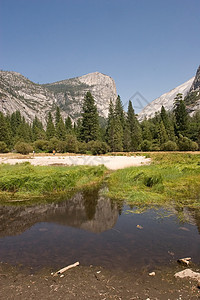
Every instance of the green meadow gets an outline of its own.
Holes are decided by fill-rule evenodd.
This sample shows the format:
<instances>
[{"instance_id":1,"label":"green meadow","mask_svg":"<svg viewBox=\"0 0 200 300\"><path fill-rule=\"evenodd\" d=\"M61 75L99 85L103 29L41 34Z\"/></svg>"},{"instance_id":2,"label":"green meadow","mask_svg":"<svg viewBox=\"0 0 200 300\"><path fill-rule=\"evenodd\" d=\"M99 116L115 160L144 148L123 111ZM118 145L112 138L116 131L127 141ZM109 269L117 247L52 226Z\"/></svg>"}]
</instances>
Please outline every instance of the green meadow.
<instances>
[{"instance_id":1,"label":"green meadow","mask_svg":"<svg viewBox=\"0 0 200 300\"><path fill-rule=\"evenodd\" d=\"M102 182L107 169L103 166L98 167L80 166L65 167L59 166L33 166L27 163L13 165L3 164L0 165L0 203L12 203L21 204L33 202L47 202L51 200L56 201L70 196L75 192L82 189L95 187Z\"/></svg>"},{"instance_id":2,"label":"green meadow","mask_svg":"<svg viewBox=\"0 0 200 300\"><path fill-rule=\"evenodd\" d=\"M144 205L148 204L159 205L166 205L175 204L181 206L200 207L200 154L178 153L150 153L145 156L151 157L152 163L149 165L137 167L132 167L120 170L118 170L110 175L107 180L108 190L108 196L114 199L122 199L135 205Z\"/></svg>"},{"instance_id":3,"label":"green meadow","mask_svg":"<svg viewBox=\"0 0 200 300\"><path fill-rule=\"evenodd\" d=\"M27 163L12 165L0 164L0 204L14 204L21 205L33 203L38 203L61 200L71 196L74 193L83 189L95 188L103 183L107 185L106 195L115 200L123 200L134 205L168 205L173 204L181 206L200 207L200 154L180 153L147 153L146 156L151 158L151 164L137 167L131 167L115 171L109 171L103 166L74 166L70 167L62 166L33 166Z\"/></svg>"}]
</instances>

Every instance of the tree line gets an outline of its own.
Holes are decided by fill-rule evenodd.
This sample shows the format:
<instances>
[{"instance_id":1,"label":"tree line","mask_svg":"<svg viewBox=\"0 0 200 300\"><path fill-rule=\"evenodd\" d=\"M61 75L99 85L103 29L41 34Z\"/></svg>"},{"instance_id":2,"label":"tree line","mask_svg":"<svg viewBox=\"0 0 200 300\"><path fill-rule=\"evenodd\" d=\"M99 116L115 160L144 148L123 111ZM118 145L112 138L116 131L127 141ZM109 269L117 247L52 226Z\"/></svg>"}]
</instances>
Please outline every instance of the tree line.
<instances>
[{"instance_id":1,"label":"tree line","mask_svg":"<svg viewBox=\"0 0 200 300\"><path fill-rule=\"evenodd\" d=\"M188 114L182 94L177 94L174 100L174 107L172 112L167 112L163 106L160 112L155 114L153 118L146 120L146 119L139 123L130 100L127 112L124 111L122 102L119 95L114 103L110 100L108 117L106 121L99 117L96 105L93 96L88 91L84 99L81 116L76 123L73 124L70 116L63 120L58 106L54 117L49 111L47 119L46 129L40 120L36 116L31 125L21 115L18 110L10 115L5 115L0 111L0 152L3 153L10 151L14 151L25 154L33 151L38 152L51 152L54 150L62 153L66 152L83 153L102 154L108 152L123 152L146 151L173 151L178 150L183 151L198 150L200 145L200 112L196 112L192 117Z\"/></svg>"}]
</instances>

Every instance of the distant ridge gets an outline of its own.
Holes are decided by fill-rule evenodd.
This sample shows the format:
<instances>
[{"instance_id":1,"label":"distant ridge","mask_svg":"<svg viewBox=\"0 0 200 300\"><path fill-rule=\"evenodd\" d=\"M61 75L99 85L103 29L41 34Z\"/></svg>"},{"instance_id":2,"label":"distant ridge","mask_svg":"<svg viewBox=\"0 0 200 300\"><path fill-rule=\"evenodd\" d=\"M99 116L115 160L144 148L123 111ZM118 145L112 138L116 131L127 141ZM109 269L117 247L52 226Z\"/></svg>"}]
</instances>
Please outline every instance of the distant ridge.
<instances>
[{"instance_id":1,"label":"distant ridge","mask_svg":"<svg viewBox=\"0 0 200 300\"><path fill-rule=\"evenodd\" d=\"M157 98L147 105L138 115L138 120L141 121L145 119L145 118L148 119L154 117L155 113L161 111L161 107L164 106L167 111L171 111L173 108L174 99L178 93L182 93L184 98L187 95L194 81L195 77L193 77L184 83L173 89Z\"/></svg>"},{"instance_id":2,"label":"distant ridge","mask_svg":"<svg viewBox=\"0 0 200 300\"><path fill-rule=\"evenodd\" d=\"M31 81L19 73L10 71L0 71L0 110L5 114L11 114L18 109L28 122L32 122L36 115L45 125L48 112L55 113L56 106L60 107L63 117L70 116L74 122L80 117L83 100L87 91L90 91L95 99L100 116L107 118L110 99L115 101L117 97L115 82L111 77L98 72L91 73L78 77L41 85Z\"/></svg>"}]
</instances>

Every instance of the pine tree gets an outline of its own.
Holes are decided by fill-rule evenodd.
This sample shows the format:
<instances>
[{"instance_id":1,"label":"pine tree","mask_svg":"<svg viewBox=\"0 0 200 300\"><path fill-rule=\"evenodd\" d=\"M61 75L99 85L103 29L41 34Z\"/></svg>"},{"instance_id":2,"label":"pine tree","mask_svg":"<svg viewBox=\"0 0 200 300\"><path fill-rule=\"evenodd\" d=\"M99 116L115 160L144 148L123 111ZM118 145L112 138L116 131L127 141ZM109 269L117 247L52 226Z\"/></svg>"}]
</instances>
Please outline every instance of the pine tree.
<instances>
[{"instance_id":1,"label":"pine tree","mask_svg":"<svg viewBox=\"0 0 200 300\"><path fill-rule=\"evenodd\" d=\"M165 127L169 140L174 141L175 141L175 138L174 125L172 121L172 119L170 119L169 114L170 113L167 113L163 105L161 108L161 110L160 117Z\"/></svg>"},{"instance_id":2,"label":"pine tree","mask_svg":"<svg viewBox=\"0 0 200 300\"><path fill-rule=\"evenodd\" d=\"M110 100L109 106L108 119L106 131L106 141L110 147L113 152L114 146L114 138L113 140L114 134L114 106L112 100Z\"/></svg>"},{"instance_id":3,"label":"pine tree","mask_svg":"<svg viewBox=\"0 0 200 300\"><path fill-rule=\"evenodd\" d=\"M73 132L72 123L72 121L69 115L65 120L65 125L67 133L70 134Z\"/></svg>"},{"instance_id":4,"label":"pine tree","mask_svg":"<svg viewBox=\"0 0 200 300\"><path fill-rule=\"evenodd\" d=\"M95 104L94 98L92 96L90 92L87 92L86 96L85 96L83 105L82 110L81 133L80 131L81 139L83 141L88 142L92 140L97 140L99 137L99 118L96 105Z\"/></svg>"},{"instance_id":5,"label":"pine tree","mask_svg":"<svg viewBox=\"0 0 200 300\"><path fill-rule=\"evenodd\" d=\"M113 151L118 152L123 151L123 129L120 118L119 117L115 115L114 122L113 127L114 125L113 140Z\"/></svg>"},{"instance_id":6,"label":"pine tree","mask_svg":"<svg viewBox=\"0 0 200 300\"><path fill-rule=\"evenodd\" d=\"M125 123L125 116L123 108L123 106L120 96L118 95L115 106L115 114L119 119L121 123L123 129L124 129Z\"/></svg>"},{"instance_id":7,"label":"pine tree","mask_svg":"<svg viewBox=\"0 0 200 300\"><path fill-rule=\"evenodd\" d=\"M81 141L81 134L82 124L82 120L80 117L77 121L77 125L75 122L74 125L74 132L78 140Z\"/></svg>"},{"instance_id":8,"label":"pine tree","mask_svg":"<svg viewBox=\"0 0 200 300\"><path fill-rule=\"evenodd\" d=\"M134 110L132 106L132 102L130 100L129 102L127 116L127 123L130 133L130 140L131 138L130 145L130 151L137 151L142 140L142 134L140 125L135 115L135 114Z\"/></svg>"},{"instance_id":9,"label":"pine tree","mask_svg":"<svg viewBox=\"0 0 200 300\"><path fill-rule=\"evenodd\" d=\"M47 122L46 135L48 140L49 140L54 137L55 137L55 128L53 122L51 113L49 111L48 116Z\"/></svg>"},{"instance_id":10,"label":"pine tree","mask_svg":"<svg viewBox=\"0 0 200 300\"><path fill-rule=\"evenodd\" d=\"M32 138L32 131L30 125L27 123L26 122L24 117L23 116L21 123L18 127L16 132L15 143L20 140L21 141L27 142L27 143L31 142Z\"/></svg>"},{"instance_id":11,"label":"pine tree","mask_svg":"<svg viewBox=\"0 0 200 300\"><path fill-rule=\"evenodd\" d=\"M64 141L66 138L66 130L65 125L63 121L62 117L61 117L56 127L56 137L60 140Z\"/></svg>"},{"instance_id":12,"label":"pine tree","mask_svg":"<svg viewBox=\"0 0 200 300\"><path fill-rule=\"evenodd\" d=\"M174 100L174 108L175 122L175 126L176 134L178 135L180 134L185 135L187 131L188 127L188 114L186 110L185 104L182 98L182 94L178 93Z\"/></svg>"},{"instance_id":13,"label":"pine tree","mask_svg":"<svg viewBox=\"0 0 200 300\"><path fill-rule=\"evenodd\" d=\"M55 120L55 126L56 128L59 122L62 117L61 118L60 108L58 107L56 107L56 111Z\"/></svg>"},{"instance_id":14,"label":"pine tree","mask_svg":"<svg viewBox=\"0 0 200 300\"><path fill-rule=\"evenodd\" d=\"M117 114L115 111L114 106L111 100L110 99L108 118L108 122L106 132L106 140L111 150L112 151L116 152L117 151L123 151L123 130L120 118L119 109L118 111L119 105L117 108Z\"/></svg>"},{"instance_id":15,"label":"pine tree","mask_svg":"<svg viewBox=\"0 0 200 300\"><path fill-rule=\"evenodd\" d=\"M158 125L158 139L159 145L161 145L168 141L168 137L163 121L161 121Z\"/></svg>"},{"instance_id":16,"label":"pine tree","mask_svg":"<svg viewBox=\"0 0 200 300\"><path fill-rule=\"evenodd\" d=\"M42 122L35 116L35 117L32 124L32 135L33 141L35 141L39 139L46 139L46 135L44 130Z\"/></svg>"},{"instance_id":17,"label":"pine tree","mask_svg":"<svg viewBox=\"0 0 200 300\"><path fill-rule=\"evenodd\" d=\"M123 150L126 152L130 152L132 148L131 145L131 136L130 127L128 122L126 118L125 123L125 124L123 132Z\"/></svg>"},{"instance_id":18,"label":"pine tree","mask_svg":"<svg viewBox=\"0 0 200 300\"><path fill-rule=\"evenodd\" d=\"M152 127L149 121L148 120L144 120L141 124L142 132L142 140L145 140L152 141L153 137L152 135L151 128Z\"/></svg>"},{"instance_id":19,"label":"pine tree","mask_svg":"<svg viewBox=\"0 0 200 300\"><path fill-rule=\"evenodd\" d=\"M22 121L21 115L19 111L15 111L17 112L12 113L10 121L12 134L13 138L16 134L17 128L18 128Z\"/></svg>"},{"instance_id":20,"label":"pine tree","mask_svg":"<svg viewBox=\"0 0 200 300\"><path fill-rule=\"evenodd\" d=\"M10 132L8 124L5 117L4 116L2 112L0 112L0 141L5 142L7 146L10 146L11 142L11 132Z\"/></svg>"}]
</instances>

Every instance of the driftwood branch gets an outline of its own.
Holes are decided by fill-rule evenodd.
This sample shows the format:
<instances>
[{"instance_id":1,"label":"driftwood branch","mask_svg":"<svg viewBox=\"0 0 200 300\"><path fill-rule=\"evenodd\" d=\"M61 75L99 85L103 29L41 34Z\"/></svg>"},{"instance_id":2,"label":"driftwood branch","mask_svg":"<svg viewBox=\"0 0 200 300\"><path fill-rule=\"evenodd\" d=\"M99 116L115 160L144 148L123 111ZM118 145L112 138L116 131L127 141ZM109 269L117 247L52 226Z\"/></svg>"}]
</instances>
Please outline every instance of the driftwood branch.
<instances>
[{"instance_id":1,"label":"driftwood branch","mask_svg":"<svg viewBox=\"0 0 200 300\"><path fill-rule=\"evenodd\" d=\"M191 258L192 257L188 257L186 258L178 259L177 262L179 262L181 264L185 265L189 265Z\"/></svg>"},{"instance_id":2,"label":"driftwood branch","mask_svg":"<svg viewBox=\"0 0 200 300\"><path fill-rule=\"evenodd\" d=\"M79 265L79 262L77 262L73 264L63 268L57 271L53 276L58 276L58 275L63 273L68 270Z\"/></svg>"}]
</instances>

